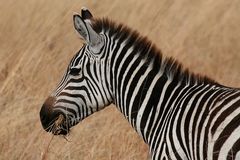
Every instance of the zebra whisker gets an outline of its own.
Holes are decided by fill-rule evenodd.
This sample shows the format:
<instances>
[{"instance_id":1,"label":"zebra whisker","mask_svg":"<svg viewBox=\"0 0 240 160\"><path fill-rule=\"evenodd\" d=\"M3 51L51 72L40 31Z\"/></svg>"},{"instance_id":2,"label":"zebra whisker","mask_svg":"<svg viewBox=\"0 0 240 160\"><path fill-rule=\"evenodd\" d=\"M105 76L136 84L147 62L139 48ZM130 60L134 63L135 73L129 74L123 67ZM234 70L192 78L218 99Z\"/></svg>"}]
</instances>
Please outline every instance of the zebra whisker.
<instances>
[{"instance_id":1,"label":"zebra whisker","mask_svg":"<svg viewBox=\"0 0 240 160\"><path fill-rule=\"evenodd\" d=\"M46 129L45 127L45 130L49 130L50 133L52 129L53 129L54 125L54 124L55 123L51 123Z\"/></svg>"}]
</instances>

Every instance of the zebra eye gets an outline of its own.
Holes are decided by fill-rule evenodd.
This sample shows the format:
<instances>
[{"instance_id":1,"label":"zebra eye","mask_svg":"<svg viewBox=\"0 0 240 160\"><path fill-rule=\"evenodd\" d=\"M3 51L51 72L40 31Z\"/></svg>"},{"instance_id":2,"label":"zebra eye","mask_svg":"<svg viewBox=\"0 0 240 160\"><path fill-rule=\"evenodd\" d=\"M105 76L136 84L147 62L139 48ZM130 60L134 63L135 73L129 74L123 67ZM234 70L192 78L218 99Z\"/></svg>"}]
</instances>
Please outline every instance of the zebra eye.
<instances>
[{"instance_id":1,"label":"zebra eye","mask_svg":"<svg viewBox=\"0 0 240 160\"><path fill-rule=\"evenodd\" d=\"M70 68L70 70L69 74L74 75L79 75L79 73L81 70L81 68Z\"/></svg>"}]
</instances>

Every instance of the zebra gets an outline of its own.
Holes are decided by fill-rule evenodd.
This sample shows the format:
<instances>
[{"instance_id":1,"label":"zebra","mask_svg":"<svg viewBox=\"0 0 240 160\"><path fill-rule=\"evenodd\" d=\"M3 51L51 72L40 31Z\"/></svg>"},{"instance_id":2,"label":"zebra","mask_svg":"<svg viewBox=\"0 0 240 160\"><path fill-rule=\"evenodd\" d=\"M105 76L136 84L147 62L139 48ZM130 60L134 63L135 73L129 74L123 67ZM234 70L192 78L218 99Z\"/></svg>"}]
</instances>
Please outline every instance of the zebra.
<instances>
[{"instance_id":1,"label":"zebra","mask_svg":"<svg viewBox=\"0 0 240 160\"><path fill-rule=\"evenodd\" d=\"M134 30L124 25L112 21L107 18L93 18L92 13L86 8L82 8L81 14L74 14L73 17L74 28L80 36L85 42L81 48L75 55L70 62L64 75L57 87L45 101L40 111L40 119L43 127L47 132L51 132L55 135L67 135L71 128L90 115L113 103L125 117L130 124L149 146L150 158L154 160L164 159L179 160L193 160L240 159L240 89L228 87L224 86L209 78L198 74L194 74L182 66L178 61L171 57L164 56L160 50L149 40Z\"/></svg>"}]
</instances>

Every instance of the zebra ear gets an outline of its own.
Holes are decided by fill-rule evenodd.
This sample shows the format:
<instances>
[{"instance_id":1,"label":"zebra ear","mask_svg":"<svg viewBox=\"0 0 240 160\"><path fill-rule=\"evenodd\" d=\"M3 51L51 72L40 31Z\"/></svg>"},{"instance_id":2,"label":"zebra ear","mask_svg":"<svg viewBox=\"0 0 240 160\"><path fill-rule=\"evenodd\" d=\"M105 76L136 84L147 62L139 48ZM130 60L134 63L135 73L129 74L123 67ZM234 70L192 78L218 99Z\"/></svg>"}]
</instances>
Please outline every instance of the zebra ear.
<instances>
[{"instance_id":1,"label":"zebra ear","mask_svg":"<svg viewBox=\"0 0 240 160\"><path fill-rule=\"evenodd\" d=\"M104 42L102 40L100 35L94 31L94 30L91 25L91 20L87 19L85 20L79 15L77 14L73 16L74 26L76 30L81 36L88 44L90 46L90 50L95 53L98 53L101 49L103 45ZM86 14L85 17L86 19Z\"/></svg>"},{"instance_id":2,"label":"zebra ear","mask_svg":"<svg viewBox=\"0 0 240 160\"><path fill-rule=\"evenodd\" d=\"M74 26L76 31L80 34L83 39L89 43L90 41L89 33L87 29L86 23L84 21L80 16L76 14L76 15L73 16Z\"/></svg>"},{"instance_id":3,"label":"zebra ear","mask_svg":"<svg viewBox=\"0 0 240 160\"><path fill-rule=\"evenodd\" d=\"M81 12L81 13L83 20L91 20L93 17L91 13L86 7L82 7Z\"/></svg>"}]
</instances>

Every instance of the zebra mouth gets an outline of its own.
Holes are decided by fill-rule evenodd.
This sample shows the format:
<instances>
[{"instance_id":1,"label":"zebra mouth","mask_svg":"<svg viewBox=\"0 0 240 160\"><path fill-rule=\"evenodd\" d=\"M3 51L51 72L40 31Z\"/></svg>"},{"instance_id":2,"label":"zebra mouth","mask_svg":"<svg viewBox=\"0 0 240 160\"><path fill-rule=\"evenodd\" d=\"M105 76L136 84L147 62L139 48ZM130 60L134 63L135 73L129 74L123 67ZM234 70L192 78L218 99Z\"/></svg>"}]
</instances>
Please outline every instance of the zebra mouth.
<instances>
[{"instance_id":1,"label":"zebra mouth","mask_svg":"<svg viewBox=\"0 0 240 160\"><path fill-rule=\"evenodd\" d=\"M66 121L64 116L61 114L60 114L56 120L53 125L53 127L51 131L54 135L67 135L69 132L69 127L67 127Z\"/></svg>"},{"instance_id":2,"label":"zebra mouth","mask_svg":"<svg viewBox=\"0 0 240 160\"><path fill-rule=\"evenodd\" d=\"M67 135L69 133L69 129L68 129L61 127L62 128L57 128L52 130L52 134L57 135Z\"/></svg>"}]
</instances>

